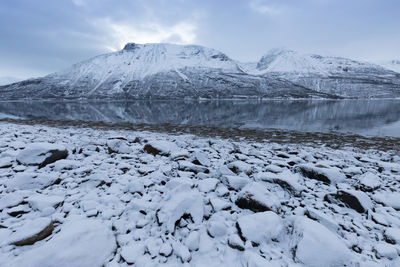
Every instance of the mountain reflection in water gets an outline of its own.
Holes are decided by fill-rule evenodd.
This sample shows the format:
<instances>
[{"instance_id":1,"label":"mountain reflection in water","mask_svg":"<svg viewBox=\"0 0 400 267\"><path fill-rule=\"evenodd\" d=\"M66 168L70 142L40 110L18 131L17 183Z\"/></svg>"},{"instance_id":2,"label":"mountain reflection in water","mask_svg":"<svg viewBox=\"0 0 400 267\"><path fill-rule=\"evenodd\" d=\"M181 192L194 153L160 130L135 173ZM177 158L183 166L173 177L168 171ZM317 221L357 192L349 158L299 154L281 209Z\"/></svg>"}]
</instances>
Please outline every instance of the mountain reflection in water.
<instances>
[{"instance_id":1,"label":"mountain reflection in water","mask_svg":"<svg viewBox=\"0 0 400 267\"><path fill-rule=\"evenodd\" d=\"M268 129L273 128L302 131L321 132L340 132L380 136L393 136L400 137L400 100L340 100L336 101L314 100L235 101L223 100L225 101L140 101L118 102L62 102L40 101L6 102L0 102L0 117L6 117L28 119L37 118L55 120L101 121L111 123L118 123L122 122L155 124L164 123L182 125L231 127Z\"/></svg>"}]
</instances>

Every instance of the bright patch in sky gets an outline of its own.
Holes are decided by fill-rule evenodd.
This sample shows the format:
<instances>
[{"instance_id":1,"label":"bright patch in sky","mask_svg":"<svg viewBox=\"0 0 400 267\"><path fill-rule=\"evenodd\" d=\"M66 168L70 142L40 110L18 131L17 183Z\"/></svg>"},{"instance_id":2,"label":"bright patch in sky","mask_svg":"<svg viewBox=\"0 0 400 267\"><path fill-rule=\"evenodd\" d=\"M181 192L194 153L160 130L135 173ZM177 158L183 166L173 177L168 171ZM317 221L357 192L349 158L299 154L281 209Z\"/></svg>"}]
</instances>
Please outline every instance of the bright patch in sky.
<instances>
[{"instance_id":1,"label":"bright patch in sky","mask_svg":"<svg viewBox=\"0 0 400 267\"><path fill-rule=\"evenodd\" d=\"M113 22L108 19L103 19L95 24L106 29L109 35L107 39L109 43L105 45L108 50L115 51L120 50L127 42L146 43L155 43L164 42L180 44L190 44L196 42L196 26L189 22L180 22L171 26L166 26L156 23L148 23L135 25L118 23Z\"/></svg>"}]
</instances>

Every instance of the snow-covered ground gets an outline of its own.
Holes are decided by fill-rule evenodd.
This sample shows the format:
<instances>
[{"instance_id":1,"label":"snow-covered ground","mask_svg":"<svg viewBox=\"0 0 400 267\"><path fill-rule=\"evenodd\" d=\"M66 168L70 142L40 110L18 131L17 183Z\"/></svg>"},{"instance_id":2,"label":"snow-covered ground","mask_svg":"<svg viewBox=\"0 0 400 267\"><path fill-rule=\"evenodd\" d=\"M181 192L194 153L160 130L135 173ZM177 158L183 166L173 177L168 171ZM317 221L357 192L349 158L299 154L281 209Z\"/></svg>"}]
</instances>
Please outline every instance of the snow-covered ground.
<instances>
[{"instance_id":1,"label":"snow-covered ground","mask_svg":"<svg viewBox=\"0 0 400 267\"><path fill-rule=\"evenodd\" d=\"M178 265L195 266L400 266L400 157L397 151L380 151L349 148L335 149L313 145L262 143L184 135L85 128L33 126L0 122L0 266L125 266L132 263L136 266Z\"/></svg>"}]
</instances>

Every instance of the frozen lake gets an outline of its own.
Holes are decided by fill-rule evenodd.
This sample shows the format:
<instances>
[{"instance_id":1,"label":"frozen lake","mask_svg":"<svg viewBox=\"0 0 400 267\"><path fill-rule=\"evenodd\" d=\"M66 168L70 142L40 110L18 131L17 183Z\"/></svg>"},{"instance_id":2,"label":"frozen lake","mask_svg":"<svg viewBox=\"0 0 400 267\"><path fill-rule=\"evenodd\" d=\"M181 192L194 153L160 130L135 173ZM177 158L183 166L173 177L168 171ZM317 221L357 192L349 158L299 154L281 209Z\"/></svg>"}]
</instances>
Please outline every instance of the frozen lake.
<instances>
[{"instance_id":1,"label":"frozen lake","mask_svg":"<svg viewBox=\"0 0 400 267\"><path fill-rule=\"evenodd\" d=\"M123 102L119 101L71 102L37 101L11 102L0 102L0 118L40 119L59 120L100 121L110 123L117 123L126 122L133 123L210 126L257 129L278 129L317 132L337 132L376 136L391 136L400 137L400 100L309 100L234 101L135 101Z\"/></svg>"}]
</instances>

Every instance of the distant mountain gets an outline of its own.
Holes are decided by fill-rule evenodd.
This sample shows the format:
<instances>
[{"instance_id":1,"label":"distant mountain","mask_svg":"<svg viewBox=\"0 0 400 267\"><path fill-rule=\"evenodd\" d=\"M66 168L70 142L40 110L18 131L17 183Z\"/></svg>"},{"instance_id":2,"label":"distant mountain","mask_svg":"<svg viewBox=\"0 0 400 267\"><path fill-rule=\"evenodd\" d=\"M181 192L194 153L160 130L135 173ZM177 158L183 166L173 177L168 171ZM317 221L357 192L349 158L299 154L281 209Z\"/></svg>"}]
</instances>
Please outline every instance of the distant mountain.
<instances>
[{"instance_id":1,"label":"distant mountain","mask_svg":"<svg viewBox=\"0 0 400 267\"><path fill-rule=\"evenodd\" d=\"M297 85L303 86L317 92L335 95L346 98L373 98L398 97L400 94L400 74L386 69L378 65L339 57L324 56L312 54L303 54L289 50L278 50L274 49L263 56L251 73L263 76L269 76L273 75L278 78L290 81Z\"/></svg>"},{"instance_id":2,"label":"distant mountain","mask_svg":"<svg viewBox=\"0 0 400 267\"><path fill-rule=\"evenodd\" d=\"M400 73L400 60L391 60L387 61L382 61L376 63L387 69Z\"/></svg>"},{"instance_id":3,"label":"distant mountain","mask_svg":"<svg viewBox=\"0 0 400 267\"><path fill-rule=\"evenodd\" d=\"M6 85L20 81L22 79L14 78L16 77L5 76L1 76L0 79L0 86L5 85Z\"/></svg>"},{"instance_id":4,"label":"distant mountain","mask_svg":"<svg viewBox=\"0 0 400 267\"><path fill-rule=\"evenodd\" d=\"M263 56L259 62L251 64L241 64L219 51L201 46L191 45L157 44L140 44L128 43L122 51L101 55L74 65L68 69L42 78L32 79L9 85L0 87L0 99L62 98L96 98L131 99L169 99L192 98L367 98L400 97L400 74L373 64L359 62L348 59L315 55L307 55L288 50L273 50Z\"/></svg>"}]
</instances>

